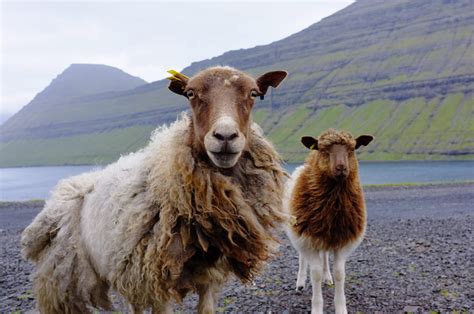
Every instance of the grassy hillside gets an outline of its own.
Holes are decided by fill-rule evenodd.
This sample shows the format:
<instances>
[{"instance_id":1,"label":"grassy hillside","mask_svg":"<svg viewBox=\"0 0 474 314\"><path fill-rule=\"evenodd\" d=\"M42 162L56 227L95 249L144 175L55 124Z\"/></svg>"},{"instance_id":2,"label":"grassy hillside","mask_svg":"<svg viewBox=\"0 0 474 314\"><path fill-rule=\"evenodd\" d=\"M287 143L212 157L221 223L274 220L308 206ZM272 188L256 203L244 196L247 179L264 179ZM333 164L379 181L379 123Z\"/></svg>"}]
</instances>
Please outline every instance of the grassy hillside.
<instances>
[{"instance_id":1,"label":"grassy hillside","mask_svg":"<svg viewBox=\"0 0 474 314\"><path fill-rule=\"evenodd\" d=\"M260 110L255 114L256 119L268 130L268 135L285 158L291 161L301 161L307 152L302 150L299 140L301 136L318 134L327 128L332 127L348 130L356 134L374 134L377 138L370 146L362 150L361 158L367 160L412 160L427 159L432 160L455 159L470 159L474 158L472 150L474 143L474 117L473 112L474 104L473 93L466 95L459 93L449 95L442 99L436 98L428 100L422 97L412 98L402 102L396 102L384 99L374 100L360 106L348 106L343 104L333 106L310 108L303 106L299 107L295 110L288 110L277 117L264 108ZM466 133L472 134L469 138L464 137Z\"/></svg>"},{"instance_id":2,"label":"grassy hillside","mask_svg":"<svg viewBox=\"0 0 474 314\"><path fill-rule=\"evenodd\" d=\"M191 75L204 68L214 65L230 65L256 75L272 69L286 69L290 74L282 86L256 105L254 116L286 160L301 161L307 153L299 141L301 135L317 135L327 127L344 128L356 134L371 133L377 140L362 151L361 158L368 160L430 159L474 159L474 56L472 52L474 13L472 0L451 1L429 0L406 1L359 0L348 7L298 33L271 44L243 50L231 51L220 56L192 64L182 72ZM144 145L151 130L158 125L174 120L180 111L188 109L185 99L168 92L166 80L149 84L105 93L64 98L59 102L44 100L41 106L33 103L12 118L4 126L0 127L0 166L59 164L105 163L115 159L121 154L134 150Z\"/></svg>"}]
</instances>

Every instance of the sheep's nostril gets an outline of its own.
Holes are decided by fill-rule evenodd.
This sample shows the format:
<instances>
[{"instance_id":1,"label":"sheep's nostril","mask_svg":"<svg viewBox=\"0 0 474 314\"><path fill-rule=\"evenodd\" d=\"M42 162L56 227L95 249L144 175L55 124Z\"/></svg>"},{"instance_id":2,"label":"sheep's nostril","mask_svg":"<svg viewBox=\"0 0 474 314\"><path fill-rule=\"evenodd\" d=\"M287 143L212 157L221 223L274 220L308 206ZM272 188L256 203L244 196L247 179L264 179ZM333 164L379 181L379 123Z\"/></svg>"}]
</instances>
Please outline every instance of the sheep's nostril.
<instances>
[{"instance_id":1,"label":"sheep's nostril","mask_svg":"<svg viewBox=\"0 0 474 314\"><path fill-rule=\"evenodd\" d=\"M220 141L231 141L236 138L238 137L238 133L236 132L229 134L224 134L216 132L215 133L214 131L213 136Z\"/></svg>"},{"instance_id":2,"label":"sheep's nostril","mask_svg":"<svg viewBox=\"0 0 474 314\"><path fill-rule=\"evenodd\" d=\"M228 140L230 141L238 137L238 133L236 132L228 136Z\"/></svg>"},{"instance_id":3,"label":"sheep's nostril","mask_svg":"<svg viewBox=\"0 0 474 314\"><path fill-rule=\"evenodd\" d=\"M222 134L215 132L213 134L214 137L221 141L224 141L226 139L225 136L222 135Z\"/></svg>"}]
</instances>

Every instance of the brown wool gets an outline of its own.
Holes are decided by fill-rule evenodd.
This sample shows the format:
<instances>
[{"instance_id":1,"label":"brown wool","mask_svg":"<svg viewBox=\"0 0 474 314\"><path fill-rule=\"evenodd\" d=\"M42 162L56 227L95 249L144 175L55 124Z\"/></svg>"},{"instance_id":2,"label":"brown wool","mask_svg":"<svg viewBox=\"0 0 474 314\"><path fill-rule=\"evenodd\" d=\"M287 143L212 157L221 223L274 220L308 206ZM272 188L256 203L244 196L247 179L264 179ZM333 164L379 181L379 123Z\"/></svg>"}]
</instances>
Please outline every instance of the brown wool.
<instances>
[{"instance_id":1,"label":"brown wool","mask_svg":"<svg viewBox=\"0 0 474 314\"><path fill-rule=\"evenodd\" d=\"M297 221L292 227L299 236L303 235L311 239L316 249L331 250L338 249L360 237L365 232L366 214L365 203L359 179L357 160L353 154L349 159L350 174L345 180L337 181L327 174L329 166L322 161L319 151L312 151L306 161L305 169L297 180L292 194L290 207L291 213ZM318 141L318 146L322 149L328 148L333 144L342 144L354 148L355 142L348 133L338 133L332 129L321 135Z\"/></svg>"}]
</instances>

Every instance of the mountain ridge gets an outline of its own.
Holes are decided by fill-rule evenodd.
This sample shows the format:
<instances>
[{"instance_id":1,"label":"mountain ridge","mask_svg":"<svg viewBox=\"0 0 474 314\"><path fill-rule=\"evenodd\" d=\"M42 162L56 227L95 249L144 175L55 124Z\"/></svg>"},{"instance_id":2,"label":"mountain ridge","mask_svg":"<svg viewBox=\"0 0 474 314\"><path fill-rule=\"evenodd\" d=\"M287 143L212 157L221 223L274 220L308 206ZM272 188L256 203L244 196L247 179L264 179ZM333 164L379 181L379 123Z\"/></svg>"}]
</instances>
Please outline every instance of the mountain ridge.
<instances>
[{"instance_id":1,"label":"mountain ridge","mask_svg":"<svg viewBox=\"0 0 474 314\"><path fill-rule=\"evenodd\" d=\"M299 143L299 137L308 134L316 136L326 127L344 128L354 133L371 132L378 139L359 156L364 160L433 159L474 159L473 97L474 85L474 57L468 52L472 50L474 15L471 1L422 0L418 1L399 0L390 2L360 0L295 34L269 44L246 49L233 50L212 58L192 63L181 71L189 76L208 66L231 65L255 76L269 70L280 69L288 70L290 74L280 88L273 90L264 101L257 101L253 115L286 160L301 161L307 153ZM74 101L68 100L62 105L69 110L58 109L36 113L34 121L21 129L0 128L2 139L0 147L0 165L27 164L110 162L120 155L144 145L152 129L158 125L171 122L184 110L189 109L185 99L168 92L166 80L160 80L124 91L91 95ZM24 159L20 161L12 155L15 150L27 154L29 147L38 147L40 143L51 146L55 152L60 144L71 152L57 158L46 151L42 160ZM82 144L82 152L70 143L83 142L97 143L88 145Z\"/></svg>"},{"instance_id":2,"label":"mountain ridge","mask_svg":"<svg viewBox=\"0 0 474 314\"><path fill-rule=\"evenodd\" d=\"M49 107L54 107L62 104L66 101L73 104L92 96L96 97L107 94L111 94L148 84L145 80L128 74L122 70L111 66L99 64L84 64L74 63L69 66L54 78L47 87L40 92L26 105L17 113L0 126L0 131L2 134L2 140L9 140L7 128L15 128L15 126L23 126L22 118L36 111L44 110Z\"/></svg>"}]
</instances>

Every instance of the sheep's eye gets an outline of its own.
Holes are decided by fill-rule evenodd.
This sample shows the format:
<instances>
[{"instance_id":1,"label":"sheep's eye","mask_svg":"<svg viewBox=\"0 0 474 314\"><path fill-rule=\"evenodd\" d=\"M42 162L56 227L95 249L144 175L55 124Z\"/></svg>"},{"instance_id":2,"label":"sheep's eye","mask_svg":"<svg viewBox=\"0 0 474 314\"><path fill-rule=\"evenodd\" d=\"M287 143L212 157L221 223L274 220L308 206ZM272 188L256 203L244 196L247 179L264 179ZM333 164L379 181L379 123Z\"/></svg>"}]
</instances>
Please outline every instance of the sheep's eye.
<instances>
[{"instance_id":1,"label":"sheep's eye","mask_svg":"<svg viewBox=\"0 0 474 314\"><path fill-rule=\"evenodd\" d=\"M259 96L259 94L256 90L252 90L250 94L250 96L253 100L254 99Z\"/></svg>"},{"instance_id":2,"label":"sheep's eye","mask_svg":"<svg viewBox=\"0 0 474 314\"><path fill-rule=\"evenodd\" d=\"M192 99L195 97L195 94L193 90L188 90L186 93L187 98L191 100Z\"/></svg>"}]
</instances>

